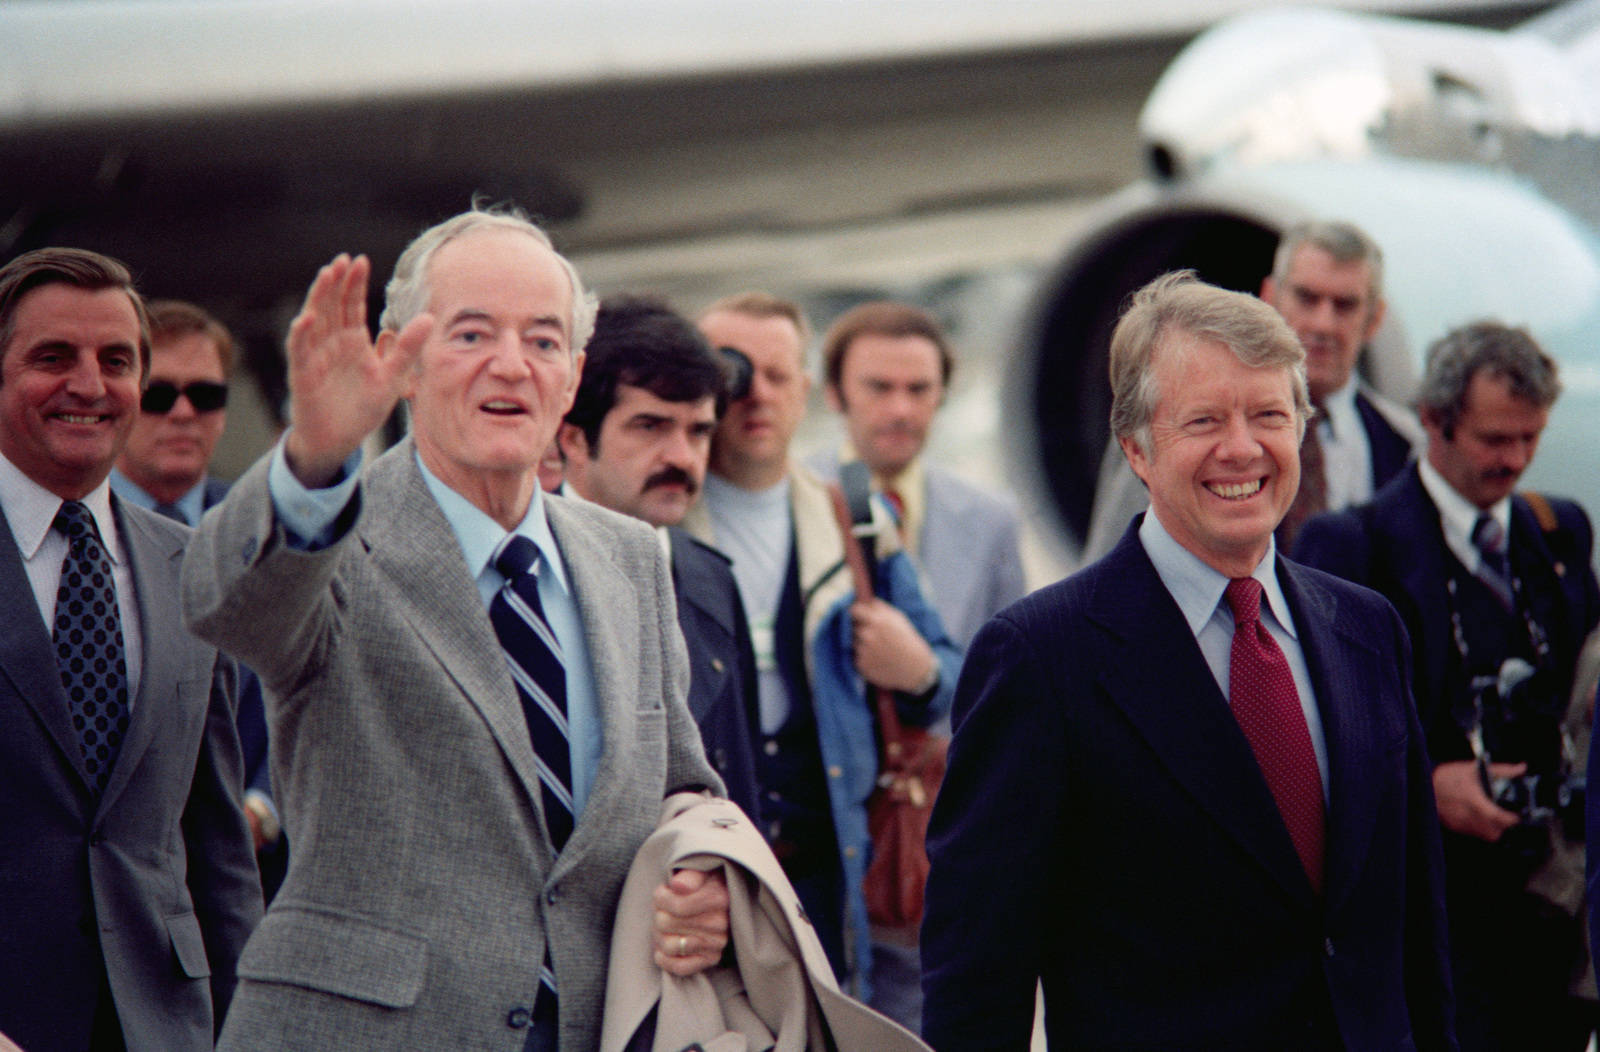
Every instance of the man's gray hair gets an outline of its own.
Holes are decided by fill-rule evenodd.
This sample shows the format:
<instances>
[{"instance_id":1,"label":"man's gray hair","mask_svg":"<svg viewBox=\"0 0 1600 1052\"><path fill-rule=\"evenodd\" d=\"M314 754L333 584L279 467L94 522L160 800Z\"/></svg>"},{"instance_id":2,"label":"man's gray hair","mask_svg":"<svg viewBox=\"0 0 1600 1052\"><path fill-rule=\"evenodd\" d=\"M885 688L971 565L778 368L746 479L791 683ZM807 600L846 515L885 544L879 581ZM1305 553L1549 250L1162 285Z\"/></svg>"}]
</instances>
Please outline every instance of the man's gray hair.
<instances>
[{"instance_id":1,"label":"man's gray hair","mask_svg":"<svg viewBox=\"0 0 1600 1052\"><path fill-rule=\"evenodd\" d=\"M1153 367L1156 352L1177 333L1225 344L1246 367L1281 367L1289 373L1300 436L1311 414L1304 367L1305 353L1294 331L1276 310L1255 296L1227 290L1199 281L1192 269L1163 274L1133 294L1111 337L1109 369L1112 392L1111 427L1114 438L1132 437L1147 454L1152 450L1150 427L1161 396Z\"/></svg>"},{"instance_id":2,"label":"man's gray hair","mask_svg":"<svg viewBox=\"0 0 1600 1052\"><path fill-rule=\"evenodd\" d=\"M519 209L507 206L480 208L475 204L473 208L431 227L415 238L401 254L385 290L385 306L379 320L380 329L397 332L426 310L430 296L427 280L428 268L434 253L448 242L475 230L510 230L526 234L551 251L567 274L571 290L570 353L574 358L586 345L593 332L598 305L598 298L585 289L581 278L573 264L557 251L547 233L533 222Z\"/></svg>"},{"instance_id":3,"label":"man's gray hair","mask_svg":"<svg viewBox=\"0 0 1600 1052\"><path fill-rule=\"evenodd\" d=\"M1363 231L1351 223L1340 221L1314 221L1295 224L1283 233L1275 254L1272 275L1275 283L1282 285L1288 281L1293 257L1301 247L1309 245L1325 252L1340 264L1365 263L1369 273L1369 309L1374 309L1383 296L1383 254L1377 243Z\"/></svg>"},{"instance_id":4,"label":"man's gray hair","mask_svg":"<svg viewBox=\"0 0 1600 1052\"><path fill-rule=\"evenodd\" d=\"M1510 327L1495 321L1483 320L1452 329L1433 343L1427 351L1425 373L1417 399L1417 408L1438 423L1445 438L1453 441L1456 426L1466 409L1467 393L1473 377L1481 372L1506 381L1512 396L1543 410L1552 406L1562 391L1557 365L1525 329Z\"/></svg>"}]
</instances>

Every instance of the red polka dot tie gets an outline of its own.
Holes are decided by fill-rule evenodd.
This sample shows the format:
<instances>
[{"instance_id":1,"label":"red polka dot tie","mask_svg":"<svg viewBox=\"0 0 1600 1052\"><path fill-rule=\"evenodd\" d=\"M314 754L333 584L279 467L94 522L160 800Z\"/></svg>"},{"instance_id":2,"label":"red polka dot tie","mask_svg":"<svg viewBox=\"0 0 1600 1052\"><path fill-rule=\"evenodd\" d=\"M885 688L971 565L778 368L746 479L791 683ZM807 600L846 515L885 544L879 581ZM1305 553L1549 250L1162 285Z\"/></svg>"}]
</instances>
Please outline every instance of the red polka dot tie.
<instances>
[{"instance_id":1,"label":"red polka dot tie","mask_svg":"<svg viewBox=\"0 0 1600 1052\"><path fill-rule=\"evenodd\" d=\"M1324 855L1324 805L1320 775L1308 729L1289 665L1280 647L1259 619L1262 584L1253 578L1231 580L1225 594L1235 619L1229 670L1229 702L1270 789L1314 890L1321 893Z\"/></svg>"}]
</instances>

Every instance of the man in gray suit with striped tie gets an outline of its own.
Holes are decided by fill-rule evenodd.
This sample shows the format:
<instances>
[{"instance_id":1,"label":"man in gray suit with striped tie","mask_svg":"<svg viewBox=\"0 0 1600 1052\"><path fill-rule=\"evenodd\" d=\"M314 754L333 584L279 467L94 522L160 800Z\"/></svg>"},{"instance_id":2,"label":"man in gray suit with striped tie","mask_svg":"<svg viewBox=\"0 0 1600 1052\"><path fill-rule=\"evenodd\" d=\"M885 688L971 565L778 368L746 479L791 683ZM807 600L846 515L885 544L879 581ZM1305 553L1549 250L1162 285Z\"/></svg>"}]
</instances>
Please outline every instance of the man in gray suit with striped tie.
<instances>
[{"instance_id":1,"label":"man in gray suit with striped tie","mask_svg":"<svg viewBox=\"0 0 1600 1052\"><path fill-rule=\"evenodd\" d=\"M577 274L539 229L516 213L469 211L423 233L398 260L375 344L366 327L367 260L340 256L321 270L288 337L292 427L278 447L249 471L197 533L184 564L185 612L196 632L246 660L266 684L279 805L294 852L284 885L240 962L241 984L220 1043L223 1049L399 1048L588 1049L597 1046L613 915L626 871L670 791L721 785L706 761L685 701L688 669L665 558L649 528L632 518L539 492L537 467L575 393L595 310ZM656 963L679 975L716 963L726 943L726 888L684 871L657 889ZM406 397L414 434L361 470L359 445Z\"/></svg>"}]
</instances>

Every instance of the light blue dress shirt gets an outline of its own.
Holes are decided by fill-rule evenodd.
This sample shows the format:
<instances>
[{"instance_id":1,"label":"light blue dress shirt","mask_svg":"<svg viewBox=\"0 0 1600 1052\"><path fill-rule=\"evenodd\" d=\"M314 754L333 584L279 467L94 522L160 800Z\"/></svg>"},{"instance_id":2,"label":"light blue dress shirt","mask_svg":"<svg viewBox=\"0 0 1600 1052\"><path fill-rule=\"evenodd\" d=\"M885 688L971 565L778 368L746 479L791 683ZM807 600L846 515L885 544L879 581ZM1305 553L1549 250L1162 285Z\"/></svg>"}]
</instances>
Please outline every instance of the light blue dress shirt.
<instances>
[{"instance_id":1,"label":"light blue dress shirt","mask_svg":"<svg viewBox=\"0 0 1600 1052\"><path fill-rule=\"evenodd\" d=\"M1195 637L1224 698L1228 697L1234 618L1224 595L1229 579L1179 544L1160 523L1153 511L1146 512L1138 535L1164 586L1174 599ZM1251 576L1263 585L1262 621L1283 652L1291 671L1319 768L1325 803L1329 797L1329 778L1325 738L1307 666L1289 608L1274 571L1276 546L1269 542L1268 551Z\"/></svg>"},{"instance_id":2,"label":"light blue dress shirt","mask_svg":"<svg viewBox=\"0 0 1600 1052\"><path fill-rule=\"evenodd\" d=\"M113 467L110 477L111 488L121 499L135 505L154 511L158 503L156 499ZM179 498L174 504L184 517L184 522L192 527L198 524L204 512L204 497L207 479L203 476L197 484Z\"/></svg>"},{"instance_id":3,"label":"light blue dress shirt","mask_svg":"<svg viewBox=\"0 0 1600 1052\"><path fill-rule=\"evenodd\" d=\"M581 617L561 553L550 531L540 490L535 486L534 497L515 532L530 539L540 550L539 592L545 615L562 647L567 680L568 727L573 781L574 818L580 818L592 788L604 742L591 664ZM311 490L302 485L289 470L282 440L274 451L269 471L269 489L277 515L297 548L314 549L326 546L334 522L355 494L361 460L359 452L345 463L342 479L326 489ZM417 458L425 482L455 534L486 609L505 579L489 562L506 531L490 517L431 473Z\"/></svg>"}]
</instances>

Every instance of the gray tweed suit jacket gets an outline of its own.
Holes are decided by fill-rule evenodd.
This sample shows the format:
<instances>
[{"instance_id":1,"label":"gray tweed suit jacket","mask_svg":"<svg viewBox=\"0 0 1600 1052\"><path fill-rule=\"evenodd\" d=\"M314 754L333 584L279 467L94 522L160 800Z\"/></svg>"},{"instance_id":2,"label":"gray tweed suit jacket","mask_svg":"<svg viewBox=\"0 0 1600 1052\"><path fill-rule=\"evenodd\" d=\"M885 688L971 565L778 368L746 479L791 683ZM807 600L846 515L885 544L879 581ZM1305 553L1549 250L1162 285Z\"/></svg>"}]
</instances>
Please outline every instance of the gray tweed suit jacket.
<instances>
[{"instance_id":1,"label":"gray tweed suit jacket","mask_svg":"<svg viewBox=\"0 0 1600 1052\"><path fill-rule=\"evenodd\" d=\"M555 858L543 825L534 756L508 668L454 534L423 480L408 440L375 461L359 485L353 517L330 547L312 552L291 549L271 507L265 459L252 468L196 533L183 572L185 612L195 630L257 669L267 690L274 781L293 854L285 883L240 961L240 983L219 1047L249 1051L334 1048L521 1049L547 942L560 988L561 1047L584 1050L598 1044L611 927L622 883L635 852L654 828L665 794L688 785L718 788L685 702L688 668L666 562L648 526L592 505L550 498L545 507L580 606L602 719L604 748L593 792L566 849Z\"/></svg>"}]
</instances>

